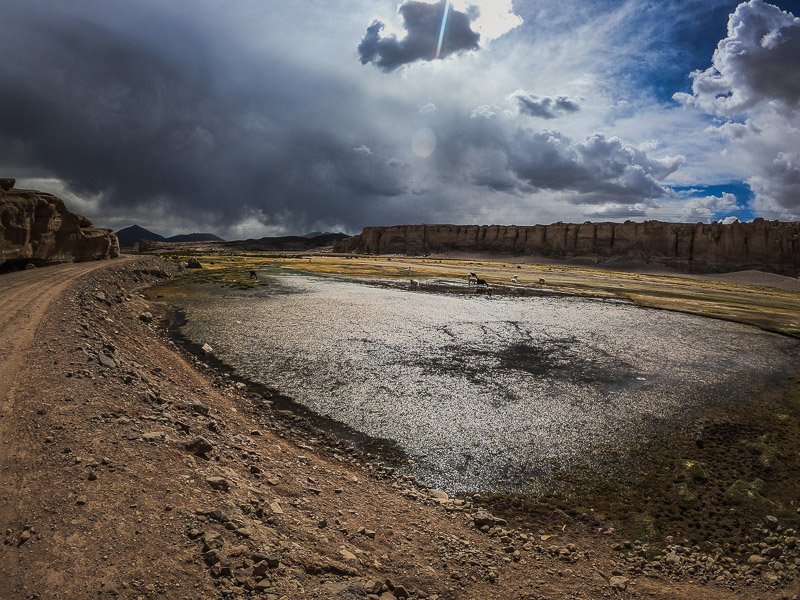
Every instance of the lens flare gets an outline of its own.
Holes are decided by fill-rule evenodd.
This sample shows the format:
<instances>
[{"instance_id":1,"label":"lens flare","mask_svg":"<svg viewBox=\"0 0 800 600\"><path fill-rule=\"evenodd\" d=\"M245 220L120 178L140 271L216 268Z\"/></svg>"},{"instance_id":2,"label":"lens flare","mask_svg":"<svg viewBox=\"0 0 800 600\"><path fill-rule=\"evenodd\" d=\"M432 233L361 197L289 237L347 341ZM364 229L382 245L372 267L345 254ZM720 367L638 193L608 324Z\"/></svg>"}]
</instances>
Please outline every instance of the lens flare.
<instances>
[{"instance_id":1,"label":"lens flare","mask_svg":"<svg viewBox=\"0 0 800 600\"><path fill-rule=\"evenodd\" d=\"M412 141L412 149L415 154L421 158L426 158L434 152L437 144L437 139L435 134L429 127L421 127L414 135Z\"/></svg>"},{"instance_id":2,"label":"lens flare","mask_svg":"<svg viewBox=\"0 0 800 600\"><path fill-rule=\"evenodd\" d=\"M446 0L442 20L439 38L437 46L435 58L439 59L440 57L447 20L451 3L450 0Z\"/></svg>"}]
</instances>

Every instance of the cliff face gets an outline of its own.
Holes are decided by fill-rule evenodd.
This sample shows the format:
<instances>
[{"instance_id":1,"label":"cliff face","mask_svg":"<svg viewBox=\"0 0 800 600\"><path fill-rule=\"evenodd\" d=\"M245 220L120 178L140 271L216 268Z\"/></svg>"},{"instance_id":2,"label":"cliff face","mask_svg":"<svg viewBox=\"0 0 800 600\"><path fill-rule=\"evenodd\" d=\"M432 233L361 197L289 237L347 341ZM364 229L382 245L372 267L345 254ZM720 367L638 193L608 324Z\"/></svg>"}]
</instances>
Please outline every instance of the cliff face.
<instances>
[{"instance_id":1,"label":"cliff face","mask_svg":"<svg viewBox=\"0 0 800 600\"><path fill-rule=\"evenodd\" d=\"M116 237L111 230L95 228L89 220L68 210L61 199L50 194L29 190L13 189L14 179L0 179L0 188L0 265L9 261L15 261L41 265L60 262L74 262L118 257L119 245Z\"/></svg>"},{"instance_id":2,"label":"cliff face","mask_svg":"<svg viewBox=\"0 0 800 600\"><path fill-rule=\"evenodd\" d=\"M334 247L334 251L385 254L393 253L415 255L437 252L461 251L540 256L597 263L612 259L660 264L687 271L730 271L746 269L760 269L796 276L800 270L800 222L785 222L757 219L750 223L718 224L685 224L650 221L645 222L564 224L527 226L421 225L364 228L362 234L339 242Z\"/></svg>"}]
</instances>

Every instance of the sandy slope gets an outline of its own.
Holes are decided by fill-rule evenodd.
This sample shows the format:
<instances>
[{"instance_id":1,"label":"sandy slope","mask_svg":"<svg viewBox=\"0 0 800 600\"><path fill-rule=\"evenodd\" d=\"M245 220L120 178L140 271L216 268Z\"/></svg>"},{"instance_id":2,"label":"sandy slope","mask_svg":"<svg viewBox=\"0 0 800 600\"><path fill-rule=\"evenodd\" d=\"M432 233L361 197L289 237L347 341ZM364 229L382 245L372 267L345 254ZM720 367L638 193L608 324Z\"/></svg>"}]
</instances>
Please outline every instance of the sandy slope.
<instances>
[{"instance_id":1,"label":"sandy slope","mask_svg":"<svg viewBox=\"0 0 800 600\"><path fill-rule=\"evenodd\" d=\"M150 306L134 291L160 279L162 266L156 259L127 259L111 262L61 266L0 277L0 415L0 585L0 598L231 598L253 596L268 598L544 598L774 598L797 593L797 584L780 591L759 584L734 590L693 577L633 576L630 561L610 548L621 541L605 522L570 518L564 513L549 513L523 531L500 523L485 532L475 526L476 506L443 498L357 456L349 446L335 442L296 417L272 410L268 402L177 350L155 327L138 318ZM212 449L203 457L186 446L201 435Z\"/></svg>"}]
</instances>

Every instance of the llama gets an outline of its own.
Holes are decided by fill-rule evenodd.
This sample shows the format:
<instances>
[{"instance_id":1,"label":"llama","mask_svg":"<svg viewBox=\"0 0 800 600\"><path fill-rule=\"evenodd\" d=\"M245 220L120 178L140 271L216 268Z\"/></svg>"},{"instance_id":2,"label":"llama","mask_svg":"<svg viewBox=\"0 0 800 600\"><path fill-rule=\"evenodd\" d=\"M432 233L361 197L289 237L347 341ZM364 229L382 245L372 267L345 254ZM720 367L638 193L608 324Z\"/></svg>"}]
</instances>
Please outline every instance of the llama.
<instances>
[{"instance_id":1,"label":"llama","mask_svg":"<svg viewBox=\"0 0 800 600\"><path fill-rule=\"evenodd\" d=\"M473 272L470 272L468 278L468 285L470 285L474 282L477 283L478 279L477 275Z\"/></svg>"},{"instance_id":2,"label":"llama","mask_svg":"<svg viewBox=\"0 0 800 600\"><path fill-rule=\"evenodd\" d=\"M544 278L539 278L538 283L541 286L546 285L546 282Z\"/></svg>"},{"instance_id":3,"label":"llama","mask_svg":"<svg viewBox=\"0 0 800 600\"><path fill-rule=\"evenodd\" d=\"M511 278L511 283L516 284L520 283L519 282L518 279L518 275L513 275Z\"/></svg>"},{"instance_id":4,"label":"llama","mask_svg":"<svg viewBox=\"0 0 800 600\"><path fill-rule=\"evenodd\" d=\"M482 286L487 287L488 285L487 281L483 279L477 278L476 279L476 285L478 286Z\"/></svg>"},{"instance_id":5,"label":"llama","mask_svg":"<svg viewBox=\"0 0 800 600\"><path fill-rule=\"evenodd\" d=\"M410 286L412 290L419 290L421 286L419 281L415 279L411 279L410 282Z\"/></svg>"}]
</instances>

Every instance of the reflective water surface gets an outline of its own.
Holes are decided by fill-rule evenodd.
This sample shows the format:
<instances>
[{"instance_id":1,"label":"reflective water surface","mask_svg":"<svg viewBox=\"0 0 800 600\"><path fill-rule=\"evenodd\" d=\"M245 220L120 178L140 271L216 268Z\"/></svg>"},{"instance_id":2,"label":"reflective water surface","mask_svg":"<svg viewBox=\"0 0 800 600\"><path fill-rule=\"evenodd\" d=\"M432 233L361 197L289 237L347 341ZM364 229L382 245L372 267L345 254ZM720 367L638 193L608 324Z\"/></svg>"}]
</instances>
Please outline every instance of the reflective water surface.
<instances>
[{"instance_id":1,"label":"reflective water surface","mask_svg":"<svg viewBox=\"0 0 800 600\"><path fill-rule=\"evenodd\" d=\"M244 376L277 389L305 406L368 435L396 441L414 463L413 474L448 491L541 491L554 471L580 464L601 466L607 450L619 450L674 427L689 428L703 409L713 405L749 402L761 389L782 384L798 362L798 342L742 325L676 313L645 309L624 302L558 297L508 298L425 293L323 278L284 275L272 286L245 291L212 288L183 305L188 320L181 333L195 342L212 344L216 355Z\"/></svg>"}]
</instances>

